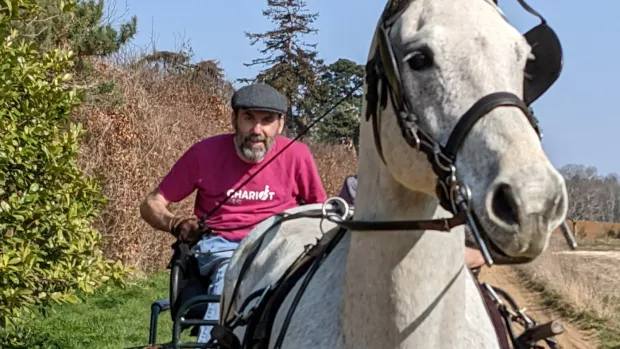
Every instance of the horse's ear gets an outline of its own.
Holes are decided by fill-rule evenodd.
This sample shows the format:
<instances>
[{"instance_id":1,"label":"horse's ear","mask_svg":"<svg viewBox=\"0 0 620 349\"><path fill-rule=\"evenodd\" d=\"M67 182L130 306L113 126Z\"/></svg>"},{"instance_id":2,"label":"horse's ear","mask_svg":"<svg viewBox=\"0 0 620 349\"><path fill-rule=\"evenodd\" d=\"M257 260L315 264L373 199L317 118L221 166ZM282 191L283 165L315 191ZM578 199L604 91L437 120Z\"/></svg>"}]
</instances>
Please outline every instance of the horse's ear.
<instances>
[{"instance_id":1,"label":"horse's ear","mask_svg":"<svg viewBox=\"0 0 620 349\"><path fill-rule=\"evenodd\" d=\"M405 10L405 8L414 0L388 0L381 17L383 22L386 22L401 12Z\"/></svg>"}]
</instances>

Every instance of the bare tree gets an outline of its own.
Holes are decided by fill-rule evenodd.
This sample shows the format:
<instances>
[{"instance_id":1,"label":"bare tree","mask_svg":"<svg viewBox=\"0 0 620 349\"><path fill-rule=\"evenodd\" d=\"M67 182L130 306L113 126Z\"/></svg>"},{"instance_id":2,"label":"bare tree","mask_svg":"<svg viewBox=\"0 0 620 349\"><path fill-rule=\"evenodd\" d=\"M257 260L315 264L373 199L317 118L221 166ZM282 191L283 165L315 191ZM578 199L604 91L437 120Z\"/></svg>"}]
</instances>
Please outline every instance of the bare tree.
<instances>
[{"instance_id":1,"label":"bare tree","mask_svg":"<svg viewBox=\"0 0 620 349\"><path fill-rule=\"evenodd\" d=\"M560 169L560 171L566 180L569 199L569 205L568 218L575 220L585 220L614 222L620 220L620 177L616 173L605 176L599 175L596 167L577 164L569 164Z\"/></svg>"}]
</instances>

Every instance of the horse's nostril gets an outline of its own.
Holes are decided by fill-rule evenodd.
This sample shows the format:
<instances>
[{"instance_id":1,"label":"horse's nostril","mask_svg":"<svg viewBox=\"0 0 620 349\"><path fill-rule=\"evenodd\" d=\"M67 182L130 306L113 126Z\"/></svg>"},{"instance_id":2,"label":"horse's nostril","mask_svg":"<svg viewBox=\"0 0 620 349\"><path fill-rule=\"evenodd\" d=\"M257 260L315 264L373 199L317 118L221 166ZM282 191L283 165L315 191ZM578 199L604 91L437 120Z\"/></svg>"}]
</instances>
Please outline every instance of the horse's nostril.
<instances>
[{"instance_id":1,"label":"horse's nostril","mask_svg":"<svg viewBox=\"0 0 620 349\"><path fill-rule=\"evenodd\" d=\"M552 211L552 216L550 217L557 217L561 216L564 212L565 207L566 203L566 198L564 195L560 195L559 199L554 202L553 205L554 205Z\"/></svg>"},{"instance_id":2,"label":"horse's nostril","mask_svg":"<svg viewBox=\"0 0 620 349\"><path fill-rule=\"evenodd\" d=\"M519 209L516 201L514 197L514 193L510 185L502 183L495 188L492 199L492 210L495 216L506 224L511 225L519 224Z\"/></svg>"}]
</instances>

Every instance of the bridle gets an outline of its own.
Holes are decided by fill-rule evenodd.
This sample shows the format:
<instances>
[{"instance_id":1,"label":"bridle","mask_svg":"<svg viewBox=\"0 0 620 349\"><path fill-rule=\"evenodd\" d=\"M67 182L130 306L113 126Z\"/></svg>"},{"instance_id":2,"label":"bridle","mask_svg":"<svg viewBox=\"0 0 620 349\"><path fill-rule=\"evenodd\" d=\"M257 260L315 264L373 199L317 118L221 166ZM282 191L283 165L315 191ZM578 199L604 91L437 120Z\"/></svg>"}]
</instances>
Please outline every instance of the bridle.
<instances>
[{"instance_id":1,"label":"bridle","mask_svg":"<svg viewBox=\"0 0 620 349\"><path fill-rule=\"evenodd\" d=\"M390 31L395 21L399 19L410 1L402 1L395 6L401 9L393 9L398 0L387 3L376 33L377 48L373 57L366 65L367 101L365 120L372 122L373 136L376 149L383 164L387 166L381 143L380 132L381 114L379 108L385 110L389 96L402 135L409 146L425 154L437 178L436 193L442 207L461 219L449 221L451 226L467 224L470 228L488 265L494 264L486 244L488 243L500 255L505 256L487 237L483 238L478 227L476 215L471 209L471 192L468 186L457 178L456 160L458 151L475 124L495 108L504 106L517 107L528 120L541 140L542 134L530 104L544 93L558 79L562 65L562 50L558 37L546 23L545 19L522 0L517 0L526 10L540 18L542 23L524 35L527 40L537 61L528 63L525 70L524 89L524 100L509 92L497 92L486 95L473 104L461 117L453 129L444 147L419 125L419 117L413 112L412 103L405 95L398 56L393 49L389 36ZM572 233L565 233L570 246L575 245ZM382 82L380 92L378 82ZM518 259L512 262L519 263Z\"/></svg>"}]
</instances>

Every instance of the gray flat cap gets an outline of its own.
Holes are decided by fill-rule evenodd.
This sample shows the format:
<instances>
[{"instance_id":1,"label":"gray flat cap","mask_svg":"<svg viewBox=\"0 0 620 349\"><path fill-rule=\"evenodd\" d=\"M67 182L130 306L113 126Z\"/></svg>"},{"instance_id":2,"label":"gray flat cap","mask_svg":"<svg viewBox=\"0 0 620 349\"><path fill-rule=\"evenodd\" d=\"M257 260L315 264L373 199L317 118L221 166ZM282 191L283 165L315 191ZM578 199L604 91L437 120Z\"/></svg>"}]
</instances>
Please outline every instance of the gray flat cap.
<instances>
[{"instance_id":1,"label":"gray flat cap","mask_svg":"<svg viewBox=\"0 0 620 349\"><path fill-rule=\"evenodd\" d=\"M251 110L257 110L274 112L284 114L286 114L288 107L287 98L277 90L271 86L266 84L252 84L238 89L234 94L231 101L231 105L234 110L241 108Z\"/></svg>"}]
</instances>

